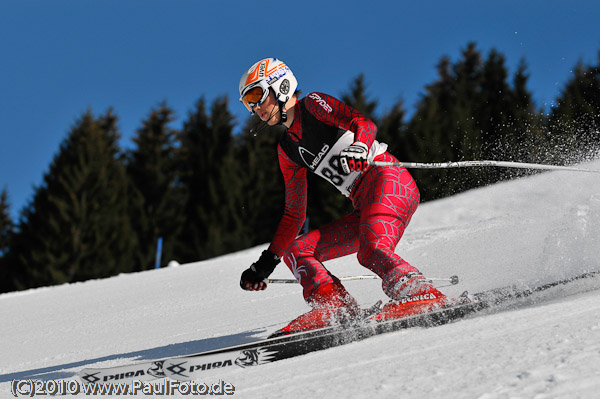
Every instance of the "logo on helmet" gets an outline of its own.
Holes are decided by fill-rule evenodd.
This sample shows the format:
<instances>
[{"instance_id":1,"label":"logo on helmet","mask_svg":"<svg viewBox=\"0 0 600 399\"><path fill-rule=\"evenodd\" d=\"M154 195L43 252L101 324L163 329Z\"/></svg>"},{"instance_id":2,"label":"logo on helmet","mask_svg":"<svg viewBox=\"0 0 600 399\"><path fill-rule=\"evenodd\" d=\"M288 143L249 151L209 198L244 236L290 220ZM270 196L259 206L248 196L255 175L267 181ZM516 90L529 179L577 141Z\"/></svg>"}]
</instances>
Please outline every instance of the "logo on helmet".
<instances>
[{"instance_id":1,"label":"logo on helmet","mask_svg":"<svg viewBox=\"0 0 600 399\"><path fill-rule=\"evenodd\" d=\"M279 89L282 94L287 95L289 92L290 88L290 84L288 79L284 79L281 83Z\"/></svg>"}]
</instances>

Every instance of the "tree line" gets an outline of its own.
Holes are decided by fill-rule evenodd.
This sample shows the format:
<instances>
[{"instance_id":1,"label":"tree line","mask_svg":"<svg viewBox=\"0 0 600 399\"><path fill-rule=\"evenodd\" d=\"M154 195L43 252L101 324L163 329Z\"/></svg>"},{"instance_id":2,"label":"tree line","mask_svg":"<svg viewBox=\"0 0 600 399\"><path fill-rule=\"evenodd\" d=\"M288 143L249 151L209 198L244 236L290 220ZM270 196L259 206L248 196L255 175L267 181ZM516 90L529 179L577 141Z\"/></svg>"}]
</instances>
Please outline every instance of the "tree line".
<instances>
[{"instance_id":1,"label":"tree line","mask_svg":"<svg viewBox=\"0 0 600 399\"><path fill-rule=\"evenodd\" d=\"M0 292L100 278L154 267L156 245L159 237L163 237L162 266L172 259L184 264L269 242L283 211L284 191L276 151L282 127L262 127L259 134L250 133L260 122L254 117L248 117L238 135L234 133L236 125L225 96L209 104L201 97L188 113L180 128L174 128L174 112L165 102L152 109L135 133L131 150L119 148L118 117L112 109L98 116L88 109L72 126L31 199L14 222L10 216L9 196L6 189L0 192ZM577 64L550 112L536 108L527 85L529 77L526 63L523 59L515 73L509 76L504 55L493 49L485 56L470 42L454 63L446 55L438 62L436 79L426 87L410 119L401 99L380 117L375 114L379 103L367 95L365 75L358 75L339 98L374 120L379 128L377 139L388 144L390 152L403 161L430 162L489 159L566 164L592 158L597 155L600 141L600 56L596 65ZM532 172L492 168L413 171L425 202ZM309 175L309 221L312 229L352 211L350 202L324 181Z\"/></svg>"}]
</instances>

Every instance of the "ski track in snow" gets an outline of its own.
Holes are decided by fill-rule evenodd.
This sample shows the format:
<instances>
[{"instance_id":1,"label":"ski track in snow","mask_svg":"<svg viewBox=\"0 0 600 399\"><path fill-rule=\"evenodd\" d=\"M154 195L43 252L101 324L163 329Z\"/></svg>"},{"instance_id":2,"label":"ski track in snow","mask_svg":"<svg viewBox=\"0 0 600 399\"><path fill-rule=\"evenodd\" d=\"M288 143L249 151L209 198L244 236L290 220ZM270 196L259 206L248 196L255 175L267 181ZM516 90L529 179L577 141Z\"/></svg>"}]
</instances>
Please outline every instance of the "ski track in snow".
<instances>
[{"instance_id":1,"label":"ski track in snow","mask_svg":"<svg viewBox=\"0 0 600 399\"><path fill-rule=\"evenodd\" d=\"M204 381L210 384L221 379L236 386L234 397L247 398L481 398L597 398L600 385L600 278L591 278L540 293L511 306L491 310L458 322L430 329L416 328L384 335L311 354L253 368L217 370ZM253 341L265 336L306 310L299 285L271 285L265 292L251 293L238 289L239 274L258 258L263 246L202 262L85 282L0 295L0 398L9 397L13 379L70 380L84 367L106 367L185 354ZM441 289L453 297L465 290L472 292L509 285L528 287L600 269L600 177L592 173L551 172L478 189L420 206L396 251L430 277L460 276L461 284ZM385 298L377 279L345 282L346 287L365 306ZM325 264L338 276L368 273L350 256ZM278 267L273 278L293 277L283 264ZM600 161L581 166L600 169Z\"/></svg>"}]
</instances>

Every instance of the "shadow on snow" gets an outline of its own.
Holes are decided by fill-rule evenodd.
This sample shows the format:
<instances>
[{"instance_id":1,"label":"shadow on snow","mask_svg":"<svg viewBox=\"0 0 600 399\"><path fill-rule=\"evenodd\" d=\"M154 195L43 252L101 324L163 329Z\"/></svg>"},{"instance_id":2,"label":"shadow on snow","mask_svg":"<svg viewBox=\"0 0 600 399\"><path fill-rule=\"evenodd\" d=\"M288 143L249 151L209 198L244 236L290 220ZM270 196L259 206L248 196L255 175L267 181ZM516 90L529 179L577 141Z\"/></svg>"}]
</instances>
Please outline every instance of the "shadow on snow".
<instances>
[{"instance_id":1,"label":"shadow on snow","mask_svg":"<svg viewBox=\"0 0 600 399\"><path fill-rule=\"evenodd\" d=\"M76 375L79 369L87 367L102 362L106 362L121 359L125 359L121 364L158 360L166 358L187 355L207 351L229 346L238 345L251 342L257 340L259 335L265 332L265 330L255 330L236 334L181 343L168 345L160 347L125 353L116 354L85 360L29 370L14 372L0 375L0 383L9 382L16 379L21 380L31 379L34 380L54 380L70 378Z\"/></svg>"}]
</instances>

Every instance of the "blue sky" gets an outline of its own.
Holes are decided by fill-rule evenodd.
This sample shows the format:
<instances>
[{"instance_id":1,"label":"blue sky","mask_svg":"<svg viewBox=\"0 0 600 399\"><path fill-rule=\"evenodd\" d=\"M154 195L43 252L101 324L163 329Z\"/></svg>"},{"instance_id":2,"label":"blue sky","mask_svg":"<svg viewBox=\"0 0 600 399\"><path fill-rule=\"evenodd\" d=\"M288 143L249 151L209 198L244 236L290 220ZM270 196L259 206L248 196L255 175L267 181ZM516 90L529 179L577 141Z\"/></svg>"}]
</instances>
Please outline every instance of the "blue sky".
<instances>
[{"instance_id":1,"label":"blue sky","mask_svg":"<svg viewBox=\"0 0 600 399\"><path fill-rule=\"evenodd\" d=\"M511 76L522 57L528 63L529 86L538 107L549 109L571 75L573 67L580 60L587 64L595 64L600 50L600 2L571 0L419 1L337 0L267 2L224 0L1 0L0 8L0 189L7 188L14 219L31 198L72 125L88 108L98 115L113 107L119 119L123 148L130 148L133 134L154 107L164 100L176 113L175 128L179 128L197 100L203 96L209 103L226 94L240 128L249 114L238 101L237 87L242 72L259 59L272 56L282 59L292 68L304 92L321 91L339 97L359 73L365 74L368 95L379 102L378 113L383 114L402 98L408 113L412 112L425 86L436 79L436 65L444 54L456 61L468 42L474 42L485 57L492 47L504 54Z\"/></svg>"}]
</instances>

